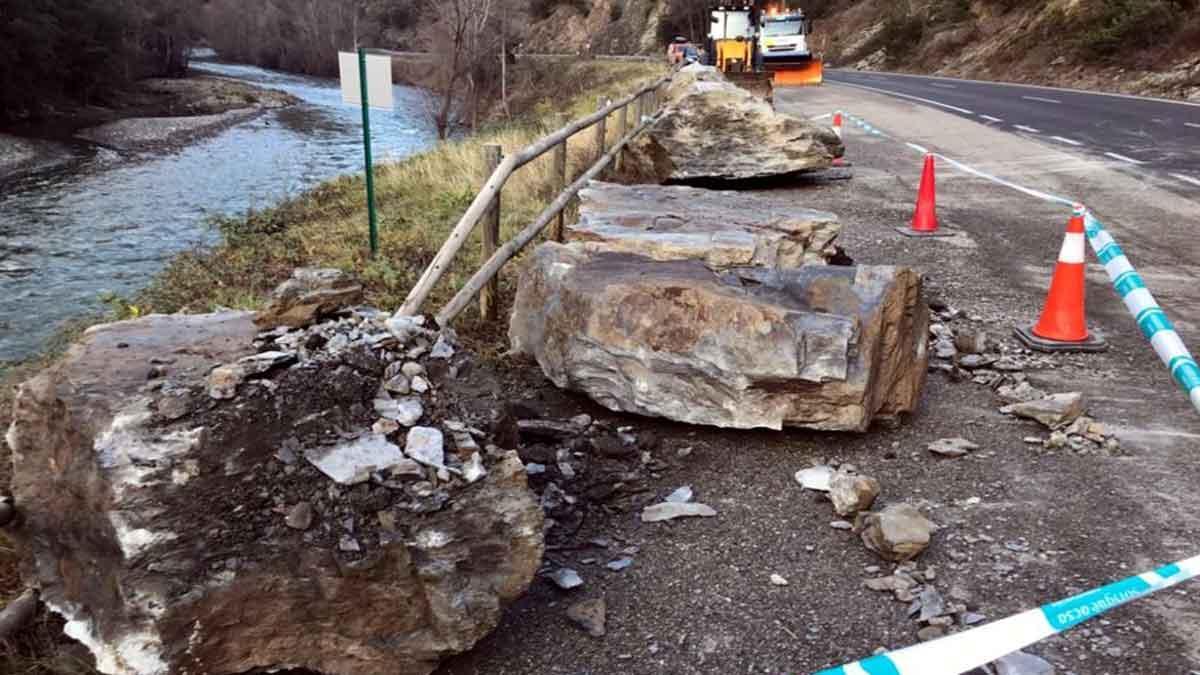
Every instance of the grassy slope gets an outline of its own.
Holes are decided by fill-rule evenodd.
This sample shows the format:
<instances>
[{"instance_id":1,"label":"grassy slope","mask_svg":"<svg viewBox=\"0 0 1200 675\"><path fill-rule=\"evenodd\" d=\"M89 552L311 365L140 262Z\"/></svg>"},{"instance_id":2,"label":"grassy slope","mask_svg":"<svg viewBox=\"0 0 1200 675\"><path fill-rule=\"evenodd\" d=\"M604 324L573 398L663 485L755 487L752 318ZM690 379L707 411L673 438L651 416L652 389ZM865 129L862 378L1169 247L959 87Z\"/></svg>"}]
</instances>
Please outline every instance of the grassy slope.
<instances>
[{"instance_id":1,"label":"grassy slope","mask_svg":"<svg viewBox=\"0 0 1200 675\"><path fill-rule=\"evenodd\" d=\"M666 72L661 64L565 60L558 64L541 64L523 75L528 86L515 93L510 108L524 111L518 118L468 138L442 143L425 153L376 169L376 192L380 223L380 256L373 260L368 256L364 181L361 176L342 176L272 208L219 222L225 241L215 248L178 255L139 297L114 303L116 315L83 320L41 358L0 371L0 430L9 426L14 385L46 364L86 324L152 312L204 312L220 307L257 308L268 293L298 266L338 267L353 272L365 282L368 303L384 308L397 307L485 180L482 145L495 143L512 153L558 125L558 113L576 118L594 111L597 97L622 97ZM12 644L0 644L0 673L37 675L92 672L74 645L59 637L59 623L43 615L33 627ZM523 167L508 183L503 194L501 242L529 223L555 193L549 154ZM449 298L482 261L477 233L424 308L431 313ZM481 348L503 349L502 326L483 325L474 307L460 318L456 327ZM16 572L17 553L0 534L0 607L23 589ZM596 151L593 132L584 131L569 143L568 172L580 174ZM509 303L518 264L507 265L501 277L502 305ZM6 489L10 476L9 447L0 438L0 490ZM616 135L615 118L609 122L610 142Z\"/></svg>"}]
</instances>

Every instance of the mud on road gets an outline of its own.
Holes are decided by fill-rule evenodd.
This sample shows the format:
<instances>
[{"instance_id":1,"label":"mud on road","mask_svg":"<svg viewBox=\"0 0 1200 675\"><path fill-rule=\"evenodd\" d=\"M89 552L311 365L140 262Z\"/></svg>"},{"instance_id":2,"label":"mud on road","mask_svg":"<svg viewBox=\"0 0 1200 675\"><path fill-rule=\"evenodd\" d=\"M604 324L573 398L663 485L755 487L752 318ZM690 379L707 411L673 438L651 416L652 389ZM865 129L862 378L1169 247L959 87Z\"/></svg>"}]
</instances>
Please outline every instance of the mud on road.
<instances>
[{"instance_id":1,"label":"mud on road","mask_svg":"<svg viewBox=\"0 0 1200 675\"><path fill-rule=\"evenodd\" d=\"M521 393L526 410L555 419L586 413L607 426L657 438L638 489L612 500L586 503L571 535L548 550L546 572L564 564L580 572L585 585L565 592L543 577L475 650L444 665L439 673L803 673L918 642L919 623L908 617L908 605L864 586L864 581L894 569L863 547L856 534L830 527L835 516L828 502L796 485L795 471L824 461L848 462L883 483L877 507L908 500L941 526L918 564L942 593L965 598L969 610L993 620L1197 553L1200 470L1193 459L1200 422L1140 334L1093 259L1088 272L1089 321L1111 344L1106 354L1049 356L1023 374L1045 391L1083 391L1091 415L1117 433L1121 451L1080 453L1022 442L1028 436L1046 436L1043 427L998 413L1001 402L989 387L931 372L921 410L904 424L860 434L725 431L617 415L549 385L533 362L503 362L503 390ZM840 243L859 264L911 264L926 275L928 296L963 313L954 326L985 330L1017 354L1011 329L1036 321L1070 210L940 167L939 193L942 222L959 233L954 239L912 240L893 231L910 219L921 158L901 144L848 129L846 138L854 179L778 190L801 206L836 212L846 227ZM1144 275L1187 343L1196 335L1200 290L1191 281L1199 248L1183 223L1197 215L1195 204L1154 179L919 107L833 86L781 96L781 109L815 115L845 108L893 134L1031 187L1088 200ZM1122 608L1028 649L1052 662L1061 674L1181 674L1200 667L1200 590L1186 583ZM640 509L686 484L719 514L712 518L641 524ZM593 638L567 620L566 607L589 597L606 599L607 635ZM933 456L925 446L938 439L962 436L982 447L963 458ZM604 564L628 555L634 564L612 572ZM568 496L579 489L556 476ZM773 573L788 579L786 587L771 583Z\"/></svg>"}]
</instances>

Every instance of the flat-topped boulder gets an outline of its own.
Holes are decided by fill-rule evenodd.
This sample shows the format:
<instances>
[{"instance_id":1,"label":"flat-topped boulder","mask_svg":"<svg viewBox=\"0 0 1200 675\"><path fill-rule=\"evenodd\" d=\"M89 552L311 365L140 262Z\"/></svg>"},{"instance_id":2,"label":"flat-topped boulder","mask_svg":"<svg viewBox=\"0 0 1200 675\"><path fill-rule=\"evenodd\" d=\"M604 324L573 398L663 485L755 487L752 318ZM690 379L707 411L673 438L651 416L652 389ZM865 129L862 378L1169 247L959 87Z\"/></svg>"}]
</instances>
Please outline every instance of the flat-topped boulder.
<instances>
[{"instance_id":1,"label":"flat-topped boulder","mask_svg":"<svg viewBox=\"0 0 1200 675\"><path fill-rule=\"evenodd\" d=\"M630 160L640 174L661 183L723 183L784 176L827 169L844 153L844 145L831 128L775 111L771 104L709 72L703 70L670 86L666 95L668 104L660 116L629 147Z\"/></svg>"},{"instance_id":2,"label":"flat-topped boulder","mask_svg":"<svg viewBox=\"0 0 1200 675\"><path fill-rule=\"evenodd\" d=\"M389 321L388 315L359 308L301 330L283 327L260 333L248 312L149 317L91 328L60 362L19 387L7 440L13 450L13 489L19 518L6 531L26 552L25 578L39 587L46 605L66 620L65 632L91 649L100 672L124 675L221 674L301 669L340 675L426 675L445 657L466 651L498 624L505 605L525 592L541 562L544 519L517 454L466 443L442 446L463 428L436 418L438 374L457 367L448 342L412 321ZM394 391L416 412L398 422L387 415Z\"/></svg>"},{"instance_id":3,"label":"flat-topped boulder","mask_svg":"<svg viewBox=\"0 0 1200 675\"><path fill-rule=\"evenodd\" d=\"M520 278L509 330L513 350L534 357L548 378L560 387L582 392L609 409L721 427L778 429L789 426L829 430L863 431L876 419L891 418L915 410L926 375L928 310L921 297L921 277L910 268L885 266L842 267L810 265L795 269L734 268L717 272L698 260L658 261L625 252L587 252L585 244L546 244L537 248Z\"/></svg>"},{"instance_id":4,"label":"flat-topped boulder","mask_svg":"<svg viewBox=\"0 0 1200 675\"><path fill-rule=\"evenodd\" d=\"M658 260L698 259L713 267L756 266L769 267L796 267L808 263L824 264L835 252L834 241L842 229L835 214L795 206L780 199L728 191L716 191L685 186L623 185L594 181L580 193L579 220L569 228L570 240L585 242L588 249L635 253Z\"/></svg>"}]
</instances>

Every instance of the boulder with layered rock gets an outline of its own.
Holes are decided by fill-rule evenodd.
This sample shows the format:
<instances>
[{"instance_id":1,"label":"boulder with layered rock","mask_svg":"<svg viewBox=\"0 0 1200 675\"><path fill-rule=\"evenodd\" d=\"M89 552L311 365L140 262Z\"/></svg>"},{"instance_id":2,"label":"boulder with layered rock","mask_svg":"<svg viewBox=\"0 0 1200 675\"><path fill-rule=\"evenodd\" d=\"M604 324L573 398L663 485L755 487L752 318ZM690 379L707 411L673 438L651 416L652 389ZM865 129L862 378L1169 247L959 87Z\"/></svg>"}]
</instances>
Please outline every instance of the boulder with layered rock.
<instances>
[{"instance_id":1,"label":"boulder with layered rock","mask_svg":"<svg viewBox=\"0 0 1200 675\"><path fill-rule=\"evenodd\" d=\"M787 176L827 169L845 152L842 142L830 128L775 111L771 104L708 71L699 71L690 75L679 74L667 91L665 110L630 146L629 161L638 174L661 183L719 183Z\"/></svg>"},{"instance_id":2,"label":"boulder with layered rock","mask_svg":"<svg viewBox=\"0 0 1200 675\"><path fill-rule=\"evenodd\" d=\"M228 674L299 668L333 675L429 674L443 658L467 650L497 625L505 605L526 591L542 559L544 518L516 454L463 442L447 448L436 412L438 374L457 368L449 343L409 317L398 323L382 313L357 308L302 330L279 328L259 333L249 312L151 317L92 328L58 363L19 387L9 439L14 459L13 490L19 518L6 531L27 553L26 577L40 588L43 601L66 620L65 631L92 651L99 671L115 675ZM388 414L402 399L413 414L398 421ZM447 439L463 429L445 424Z\"/></svg>"},{"instance_id":3,"label":"boulder with layered rock","mask_svg":"<svg viewBox=\"0 0 1200 675\"><path fill-rule=\"evenodd\" d=\"M514 351L535 357L547 377L559 387L581 391L609 409L721 427L778 429L789 426L829 430L863 431L874 421L915 410L927 368L928 309L922 299L920 276L910 268L885 266L842 267L810 265L795 269L737 268L714 270L698 260L661 261L629 253L587 250L586 245L548 243L538 247L521 276L508 332Z\"/></svg>"},{"instance_id":4,"label":"boulder with layered rock","mask_svg":"<svg viewBox=\"0 0 1200 675\"><path fill-rule=\"evenodd\" d=\"M824 264L835 252L834 241L842 229L837 216L831 213L804 208L783 199L755 194L709 190L684 186L624 185L594 181L580 193L579 221L568 229L572 241L586 242L588 249L635 253L659 260L698 259L713 267L753 266L790 268L809 263Z\"/></svg>"}]
</instances>

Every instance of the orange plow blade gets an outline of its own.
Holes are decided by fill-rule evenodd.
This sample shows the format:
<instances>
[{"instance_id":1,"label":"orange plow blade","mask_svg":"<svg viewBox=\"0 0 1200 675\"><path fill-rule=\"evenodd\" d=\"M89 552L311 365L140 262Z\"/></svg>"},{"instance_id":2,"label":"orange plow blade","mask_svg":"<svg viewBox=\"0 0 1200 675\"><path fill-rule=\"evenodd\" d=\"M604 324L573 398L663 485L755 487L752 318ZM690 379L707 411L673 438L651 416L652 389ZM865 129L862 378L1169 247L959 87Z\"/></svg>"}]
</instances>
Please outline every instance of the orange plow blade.
<instances>
[{"instance_id":1,"label":"orange plow blade","mask_svg":"<svg viewBox=\"0 0 1200 675\"><path fill-rule=\"evenodd\" d=\"M815 59L805 62L772 64L768 66L773 75L773 83L775 87L802 86L815 86L823 83L823 62L819 59Z\"/></svg>"}]
</instances>

